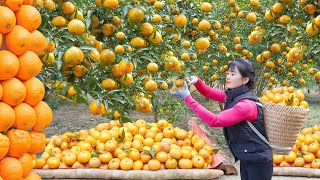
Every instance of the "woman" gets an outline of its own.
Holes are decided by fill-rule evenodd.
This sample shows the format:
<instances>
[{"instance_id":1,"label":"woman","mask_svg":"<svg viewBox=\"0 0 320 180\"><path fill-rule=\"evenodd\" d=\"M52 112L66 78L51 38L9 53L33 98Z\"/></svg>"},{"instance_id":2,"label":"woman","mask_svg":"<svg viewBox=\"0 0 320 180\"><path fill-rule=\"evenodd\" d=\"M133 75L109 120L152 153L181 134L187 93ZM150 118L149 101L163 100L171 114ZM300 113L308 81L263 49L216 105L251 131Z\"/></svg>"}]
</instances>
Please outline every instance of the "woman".
<instances>
[{"instance_id":1,"label":"woman","mask_svg":"<svg viewBox=\"0 0 320 180\"><path fill-rule=\"evenodd\" d=\"M264 118L262 108L255 103L260 101L253 93L255 72L251 62L241 58L238 58L230 63L228 73L226 77L226 84L227 90L219 90L209 87L200 79L194 76L188 81L188 85L194 85L201 95L222 103L224 103L224 110L218 114L214 114L205 108L195 100L192 97L188 89L187 83L184 83L184 89L180 90L174 84L176 91L174 92L170 91L171 94L176 95L186 103L202 121L212 127L223 127L224 134L227 143L235 159L235 161L240 160L240 171L242 180L271 180L273 169L272 152L271 148L251 129L246 121L250 121L253 125L263 136L267 138L264 126Z\"/></svg>"}]
</instances>

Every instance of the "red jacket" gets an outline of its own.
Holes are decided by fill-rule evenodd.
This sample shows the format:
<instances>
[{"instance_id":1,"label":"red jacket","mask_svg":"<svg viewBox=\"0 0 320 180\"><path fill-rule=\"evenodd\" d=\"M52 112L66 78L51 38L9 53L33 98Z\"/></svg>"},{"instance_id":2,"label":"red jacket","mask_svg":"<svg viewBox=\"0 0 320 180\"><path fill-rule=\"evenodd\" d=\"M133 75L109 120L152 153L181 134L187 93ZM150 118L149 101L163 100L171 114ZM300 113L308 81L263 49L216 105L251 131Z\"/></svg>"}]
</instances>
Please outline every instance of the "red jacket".
<instances>
[{"instance_id":1,"label":"red jacket","mask_svg":"<svg viewBox=\"0 0 320 180\"><path fill-rule=\"evenodd\" d=\"M184 100L186 103L194 112L199 118L207 124L212 127L225 127L233 125L245 120L252 121L256 119L258 114L258 109L256 103L252 101L246 99L239 102L233 107L229 109L223 111L217 114L215 114L205 108L195 100L193 98L190 94ZM227 97L224 90L219 90L212 88L208 86L200 79L194 84L194 85L199 92L204 96L213 100L223 103Z\"/></svg>"}]
</instances>

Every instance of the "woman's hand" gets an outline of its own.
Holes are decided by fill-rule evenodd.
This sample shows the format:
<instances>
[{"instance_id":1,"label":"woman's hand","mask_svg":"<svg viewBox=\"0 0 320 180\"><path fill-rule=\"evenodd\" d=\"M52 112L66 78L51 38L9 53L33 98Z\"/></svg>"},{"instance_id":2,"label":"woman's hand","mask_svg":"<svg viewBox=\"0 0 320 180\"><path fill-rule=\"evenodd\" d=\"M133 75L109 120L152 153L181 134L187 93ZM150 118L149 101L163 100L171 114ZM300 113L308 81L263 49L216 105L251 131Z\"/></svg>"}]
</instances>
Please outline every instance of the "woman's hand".
<instances>
[{"instance_id":1,"label":"woman's hand","mask_svg":"<svg viewBox=\"0 0 320 180\"><path fill-rule=\"evenodd\" d=\"M189 92L187 83L185 82L183 86L183 89L182 90L178 88L177 87L175 84L174 82L173 84L175 89L174 93L171 89L170 91L170 94L177 96L182 100L184 100L189 94L190 96L190 92Z\"/></svg>"},{"instance_id":2,"label":"woman's hand","mask_svg":"<svg viewBox=\"0 0 320 180\"><path fill-rule=\"evenodd\" d=\"M187 83L189 86L193 85L198 81L198 77L194 76L189 76L191 77L188 76L185 78Z\"/></svg>"}]
</instances>

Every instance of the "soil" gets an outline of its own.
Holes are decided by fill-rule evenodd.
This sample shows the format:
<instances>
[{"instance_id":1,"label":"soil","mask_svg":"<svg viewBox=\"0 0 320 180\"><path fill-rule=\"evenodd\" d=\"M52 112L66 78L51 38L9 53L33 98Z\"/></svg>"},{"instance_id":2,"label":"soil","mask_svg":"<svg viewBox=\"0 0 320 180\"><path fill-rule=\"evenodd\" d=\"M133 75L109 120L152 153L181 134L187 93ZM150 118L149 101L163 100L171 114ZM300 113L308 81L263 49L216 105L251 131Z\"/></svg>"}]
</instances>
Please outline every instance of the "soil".
<instances>
[{"instance_id":1,"label":"soil","mask_svg":"<svg viewBox=\"0 0 320 180\"><path fill-rule=\"evenodd\" d=\"M95 116L90 113L88 107L83 104L74 104L71 102L62 102L60 101L56 109L53 110L54 117L53 121L51 125L46 131L47 137L54 135L60 135L68 131L74 132L83 129L89 129L96 126L97 124L110 121L107 119L103 118L100 116ZM222 128L209 128L199 120L197 122L204 125L211 134L217 145L221 150L225 154L230 157L232 156L225 142L223 135ZM205 107L216 113L220 111L218 103L208 100L196 93L193 93L194 97ZM307 94L307 99L311 107L310 108L312 112L316 112L320 108L319 95L318 93ZM142 119L151 122L155 120L153 114L146 114L135 111L130 111L130 115L133 120ZM196 115L189 110L184 116L184 120L174 122L173 125L188 130L188 120L189 120ZM309 118L312 124L320 124L319 114L310 113ZM218 179L233 180L240 179L240 176L224 176ZM284 179L305 179L300 177L288 177L280 176L272 178L280 180ZM239 163L236 163L235 166L239 171ZM304 178L307 179L313 179L311 178ZM315 120L313 119L318 118Z\"/></svg>"}]
</instances>

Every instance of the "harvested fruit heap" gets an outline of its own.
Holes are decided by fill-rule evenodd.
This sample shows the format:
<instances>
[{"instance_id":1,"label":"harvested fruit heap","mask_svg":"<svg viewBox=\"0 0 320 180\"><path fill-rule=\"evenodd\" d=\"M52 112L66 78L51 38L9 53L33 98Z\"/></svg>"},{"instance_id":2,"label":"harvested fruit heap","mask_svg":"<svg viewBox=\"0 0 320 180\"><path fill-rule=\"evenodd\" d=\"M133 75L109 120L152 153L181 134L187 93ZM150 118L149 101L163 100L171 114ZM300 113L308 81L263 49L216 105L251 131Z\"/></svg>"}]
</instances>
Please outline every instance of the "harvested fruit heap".
<instances>
[{"instance_id":1,"label":"harvested fruit heap","mask_svg":"<svg viewBox=\"0 0 320 180\"><path fill-rule=\"evenodd\" d=\"M273 159L275 167L276 166L288 166L301 167L316 168L320 169L320 144L319 146L320 138L320 126L315 126L313 127L305 128L301 130L294 145L292 150L291 151L288 155L281 155L277 154L273 155Z\"/></svg>"},{"instance_id":2,"label":"harvested fruit heap","mask_svg":"<svg viewBox=\"0 0 320 180\"><path fill-rule=\"evenodd\" d=\"M47 145L40 158L35 160L35 168L43 169L68 168L93 168L110 169L133 170L149 170L172 169L210 168L211 164L214 160L212 155L216 150L214 147L206 143L204 139L190 130L188 131L172 126L168 121L163 119L155 123L148 123L144 120L140 119L133 123L126 123L122 125L116 119L109 122L100 124L89 130L81 130L75 133L69 132L59 136L54 136L47 139Z\"/></svg>"},{"instance_id":3,"label":"harvested fruit heap","mask_svg":"<svg viewBox=\"0 0 320 180\"><path fill-rule=\"evenodd\" d=\"M42 101L45 93L45 89L43 84L39 79L35 77L42 69L42 63L38 56L45 53L47 46L46 38L37 30L42 21L41 16L37 9L30 5L30 1L17 0L13 1L7 1L0 2L0 179L8 180L31 179L40 179L42 178L32 171L35 154L42 152L46 144L46 136L44 131L52 121L52 112L50 108L46 103Z\"/></svg>"},{"instance_id":4,"label":"harvested fruit heap","mask_svg":"<svg viewBox=\"0 0 320 180\"><path fill-rule=\"evenodd\" d=\"M265 91L262 97L259 98L261 101L268 102L285 106L297 107L302 108L308 108L308 104L305 100L305 96L303 90L301 89L295 90L295 89L292 85L291 87L283 86L285 87L280 87L274 88L270 90Z\"/></svg>"}]
</instances>

